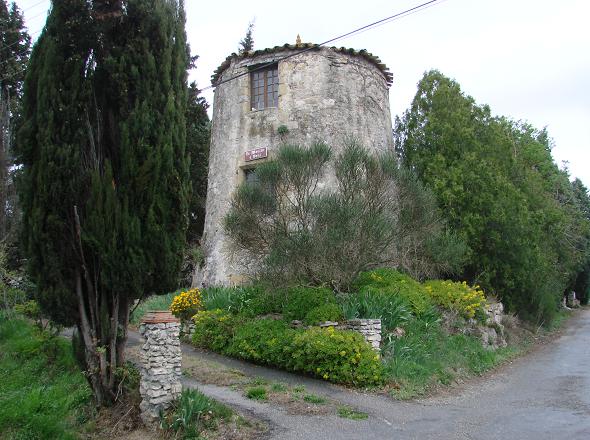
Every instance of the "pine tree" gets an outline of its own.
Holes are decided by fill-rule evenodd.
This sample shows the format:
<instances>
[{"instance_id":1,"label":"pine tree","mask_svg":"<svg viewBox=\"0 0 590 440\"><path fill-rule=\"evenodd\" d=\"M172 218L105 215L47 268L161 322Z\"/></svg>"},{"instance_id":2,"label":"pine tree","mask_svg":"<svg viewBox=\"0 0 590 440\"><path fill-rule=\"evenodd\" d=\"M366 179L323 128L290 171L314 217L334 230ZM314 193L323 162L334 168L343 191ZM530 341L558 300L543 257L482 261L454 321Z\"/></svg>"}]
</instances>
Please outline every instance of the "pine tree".
<instances>
[{"instance_id":1,"label":"pine tree","mask_svg":"<svg viewBox=\"0 0 590 440\"><path fill-rule=\"evenodd\" d=\"M23 165L20 190L24 217L24 241L29 259L29 269L38 288L38 298L43 309L59 324L77 325L89 380L99 405L108 405L117 398L116 368L123 363L130 303L146 293L162 293L176 287L188 222L189 160L186 151L185 111L187 100L186 73L189 58L184 29L184 5L182 0L142 0L108 1L63 0L54 2L45 28L33 50L25 84L23 119L18 138L19 159Z\"/></svg>"},{"instance_id":2,"label":"pine tree","mask_svg":"<svg viewBox=\"0 0 590 440\"><path fill-rule=\"evenodd\" d=\"M30 51L30 37L26 31L22 14L14 2L9 10L5 0L1 0L0 5L0 240L5 243L16 241L16 225L18 217L13 181L10 171L12 166L12 147L14 134L13 128L19 114L19 107L26 66Z\"/></svg>"},{"instance_id":3,"label":"pine tree","mask_svg":"<svg viewBox=\"0 0 590 440\"><path fill-rule=\"evenodd\" d=\"M251 21L248 26L248 28L245 36L239 43L239 53L242 54L252 51L254 48L253 30L254 28L254 21Z\"/></svg>"}]
</instances>

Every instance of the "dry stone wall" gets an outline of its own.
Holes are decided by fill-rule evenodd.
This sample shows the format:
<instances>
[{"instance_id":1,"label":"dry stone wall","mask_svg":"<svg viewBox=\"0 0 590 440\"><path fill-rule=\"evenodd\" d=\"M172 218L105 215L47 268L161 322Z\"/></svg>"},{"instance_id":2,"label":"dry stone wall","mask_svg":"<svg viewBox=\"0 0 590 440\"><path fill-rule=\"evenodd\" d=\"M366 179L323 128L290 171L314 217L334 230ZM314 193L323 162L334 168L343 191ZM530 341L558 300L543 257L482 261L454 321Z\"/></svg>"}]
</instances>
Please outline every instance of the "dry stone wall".
<instances>
[{"instance_id":1,"label":"dry stone wall","mask_svg":"<svg viewBox=\"0 0 590 440\"><path fill-rule=\"evenodd\" d=\"M380 350L382 325L380 319L352 319L344 322L341 328L346 330L350 330L358 332L363 335L366 341L376 350Z\"/></svg>"}]
</instances>

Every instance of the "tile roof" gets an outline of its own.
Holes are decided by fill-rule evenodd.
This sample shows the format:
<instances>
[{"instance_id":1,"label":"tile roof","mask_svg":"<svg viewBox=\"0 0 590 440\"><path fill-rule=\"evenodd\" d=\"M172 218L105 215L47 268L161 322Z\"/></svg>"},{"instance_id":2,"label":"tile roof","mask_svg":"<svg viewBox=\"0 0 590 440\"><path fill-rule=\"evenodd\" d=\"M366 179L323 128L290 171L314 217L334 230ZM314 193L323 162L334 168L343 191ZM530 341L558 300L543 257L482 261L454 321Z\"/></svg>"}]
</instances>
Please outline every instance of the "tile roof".
<instances>
[{"instance_id":1,"label":"tile roof","mask_svg":"<svg viewBox=\"0 0 590 440\"><path fill-rule=\"evenodd\" d=\"M246 52L242 54L233 53L227 57L224 61L214 72L211 78L212 85L215 86L220 79L222 74L230 65L234 59L241 59L252 58L266 54L271 54L284 51L319 50L322 46L311 43L305 43L297 45L287 44L259 50ZM358 50L342 47L330 47L330 49L336 52L357 56L366 60L377 67L381 71L385 78L388 86L392 84L393 76L384 63L376 56L363 49Z\"/></svg>"}]
</instances>

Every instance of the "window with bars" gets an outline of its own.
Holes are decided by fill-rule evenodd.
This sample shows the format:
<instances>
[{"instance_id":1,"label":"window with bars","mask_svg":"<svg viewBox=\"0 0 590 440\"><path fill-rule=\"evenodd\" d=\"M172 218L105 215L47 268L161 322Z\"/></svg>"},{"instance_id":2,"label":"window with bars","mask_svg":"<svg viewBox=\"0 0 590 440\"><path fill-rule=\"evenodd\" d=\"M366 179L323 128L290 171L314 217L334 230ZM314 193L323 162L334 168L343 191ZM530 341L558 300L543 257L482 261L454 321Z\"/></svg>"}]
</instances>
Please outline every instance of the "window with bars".
<instances>
[{"instance_id":1,"label":"window with bars","mask_svg":"<svg viewBox=\"0 0 590 440\"><path fill-rule=\"evenodd\" d=\"M251 72L251 106L253 110L259 110L271 107L278 107L278 88L279 84L278 73L278 65L273 65L268 68Z\"/></svg>"}]
</instances>

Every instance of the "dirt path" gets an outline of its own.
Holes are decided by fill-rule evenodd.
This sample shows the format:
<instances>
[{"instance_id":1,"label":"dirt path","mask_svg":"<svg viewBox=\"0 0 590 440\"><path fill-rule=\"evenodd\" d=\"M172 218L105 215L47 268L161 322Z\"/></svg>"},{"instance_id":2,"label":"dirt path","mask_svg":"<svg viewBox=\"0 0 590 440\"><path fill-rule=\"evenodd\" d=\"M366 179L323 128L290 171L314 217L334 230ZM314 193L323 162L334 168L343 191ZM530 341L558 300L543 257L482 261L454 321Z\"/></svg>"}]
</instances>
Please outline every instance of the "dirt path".
<instances>
[{"instance_id":1,"label":"dirt path","mask_svg":"<svg viewBox=\"0 0 590 440\"><path fill-rule=\"evenodd\" d=\"M357 392L326 383L196 350L188 345L183 346L183 359L201 364L198 371L205 372L202 377L207 384L186 377L184 386L197 387L208 395L267 422L270 428L266 437L279 440L304 439L421 439L507 440L511 439L590 440L590 308L580 312L567 323L562 335L553 342L514 362L487 378L476 381L449 395L407 402L395 401L387 397ZM248 400L236 387L222 386L225 373L248 377L261 377L273 382L280 382L296 386L305 386L306 390L368 413L369 417L365 420L344 419L334 414L312 415L294 415L282 406ZM216 375L208 375L202 368L203 363ZM137 335L132 334L131 345L138 342Z\"/></svg>"}]
</instances>

